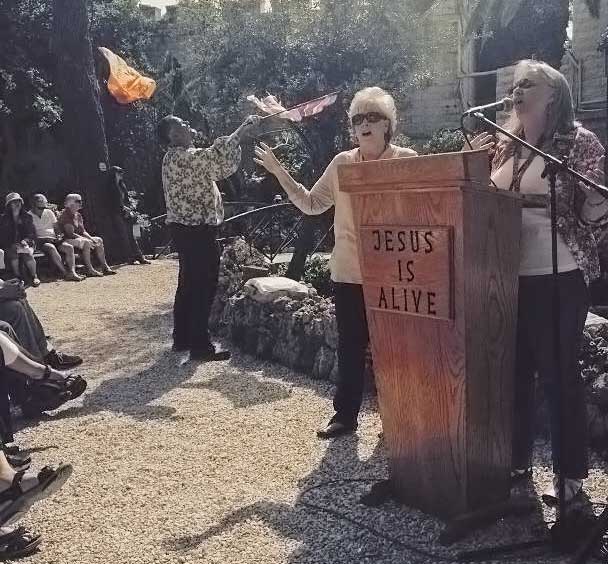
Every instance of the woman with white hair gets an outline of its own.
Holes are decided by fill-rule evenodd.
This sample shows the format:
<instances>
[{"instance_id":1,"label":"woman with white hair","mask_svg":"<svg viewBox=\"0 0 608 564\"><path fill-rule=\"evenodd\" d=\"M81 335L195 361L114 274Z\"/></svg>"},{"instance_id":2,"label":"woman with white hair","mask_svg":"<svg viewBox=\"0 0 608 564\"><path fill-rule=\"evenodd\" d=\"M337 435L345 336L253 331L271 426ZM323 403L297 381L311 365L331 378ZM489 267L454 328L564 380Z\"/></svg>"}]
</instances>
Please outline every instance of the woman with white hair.
<instances>
[{"instance_id":1,"label":"woman with white hair","mask_svg":"<svg viewBox=\"0 0 608 564\"><path fill-rule=\"evenodd\" d=\"M292 202L307 215L318 215L335 206L334 224L335 242L330 264L331 276L334 286L336 319L338 327L338 358L339 378L334 400L335 414L324 429L317 431L319 438L330 438L354 432L358 427L357 419L361 405L364 381L365 354L369 338L362 287L362 282L357 245L357 233L355 228L349 195L338 190L338 167L343 164L373 160L415 156L415 151L393 145L390 141L396 130L397 114L394 99L380 87L369 87L361 90L355 94L348 113L357 148L338 154L330 163L320 178L310 190L296 182L276 158L268 145L262 143L255 148L256 162L275 175Z\"/></svg>"},{"instance_id":2,"label":"woman with white hair","mask_svg":"<svg viewBox=\"0 0 608 564\"><path fill-rule=\"evenodd\" d=\"M608 215L608 201L599 193L581 184L565 173L558 173L556 191L557 199L559 322L559 345L556 351L553 329L551 228L548 178L543 178L544 160L509 139L499 139L496 147L492 137L483 133L472 141L474 148L487 148L495 151L492 166L492 178L498 187L521 193L529 200L540 202L541 208L523 208L520 258L513 442L513 480L531 477L531 457L534 434L534 375L537 370L546 390L550 406L553 449L554 484L542 496L547 504L557 504L558 473L563 472L565 480L565 498L568 502L581 492L583 479L587 477L587 431L585 395L578 362L578 355L589 304L588 284L600 275L597 247L592 231L593 223ZM543 62L526 60L516 66L512 92L514 109L506 128L535 146L558 157L568 156L570 166L599 183L604 183L603 167L605 151L595 135L575 122L572 98L568 83L562 74ZM556 377L556 359L559 353L561 366L561 383ZM559 393L563 402L556 401Z\"/></svg>"},{"instance_id":3,"label":"woman with white hair","mask_svg":"<svg viewBox=\"0 0 608 564\"><path fill-rule=\"evenodd\" d=\"M72 246L81 252L83 261L87 270L87 275L98 277L106 275L113 275L117 272L112 270L108 264L106 259L103 238L90 235L85 228L83 219L80 210L83 204L82 195L75 193L66 195L65 204L65 208L58 217L57 225L61 230L64 236L64 242ZM97 271L92 264L91 259L91 252L94 252L102 268L102 272Z\"/></svg>"}]
</instances>

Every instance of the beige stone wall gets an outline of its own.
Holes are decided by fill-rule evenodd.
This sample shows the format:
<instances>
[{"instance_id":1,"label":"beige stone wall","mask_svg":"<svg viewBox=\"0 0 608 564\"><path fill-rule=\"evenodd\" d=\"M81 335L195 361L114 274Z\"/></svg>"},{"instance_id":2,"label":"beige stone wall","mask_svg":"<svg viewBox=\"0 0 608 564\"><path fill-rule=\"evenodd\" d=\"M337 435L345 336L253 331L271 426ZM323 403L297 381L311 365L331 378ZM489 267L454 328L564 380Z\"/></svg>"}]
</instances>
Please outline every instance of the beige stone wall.
<instances>
[{"instance_id":1,"label":"beige stone wall","mask_svg":"<svg viewBox=\"0 0 608 564\"><path fill-rule=\"evenodd\" d=\"M574 6L572 51L580 66L580 89L574 85L577 102L577 117L584 125L598 134L606 144L606 111L605 107L606 93L606 79L604 59L604 53L596 51L602 31L608 26L608 1L604 0L600 3L600 18L596 19L591 16L583 0L575 0Z\"/></svg>"},{"instance_id":2,"label":"beige stone wall","mask_svg":"<svg viewBox=\"0 0 608 564\"><path fill-rule=\"evenodd\" d=\"M600 3L600 18L596 19L591 16L583 0L575 0L573 23L573 29L572 48L575 56L581 65L582 90L579 102L582 106L601 103L605 100L605 74L603 53L598 52L597 48L601 33L608 25L608 2L604 1Z\"/></svg>"},{"instance_id":3,"label":"beige stone wall","mask_svg":"<svg viewBox=\"0 0 608 564\"><path fill-rule=\"evenodd\" d=\"M437 4L420 27L419 42L426 57L422 66L429 72L428 82L412 92L408 99L408 104L401 121L401 131L414 139L429 137L433 132L441 128L457 128L460 123L460 116L463 110L463 102L472 98L468 90L471 86L469 79L459 79L461 75L470 72L472 68L470 52L468 46L462 39L461 12L467 9L468 2L464 0L444 0Z\"/></svg>"}]
</instances>

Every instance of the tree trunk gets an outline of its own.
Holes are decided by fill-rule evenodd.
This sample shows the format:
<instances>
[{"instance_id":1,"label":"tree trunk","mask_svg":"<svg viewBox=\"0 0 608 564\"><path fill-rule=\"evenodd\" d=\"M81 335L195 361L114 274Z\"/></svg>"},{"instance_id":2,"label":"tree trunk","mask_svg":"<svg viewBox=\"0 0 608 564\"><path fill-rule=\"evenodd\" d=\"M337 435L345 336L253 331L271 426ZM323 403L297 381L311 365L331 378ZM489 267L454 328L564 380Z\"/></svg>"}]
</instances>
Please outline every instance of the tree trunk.
<instances>
[{"instance_id":1,"label":"tree trunk","mask_svg":"<svg viewBox=\"0 0 608 564\"><path fill-rule=\"evenodd\" d=\"M16 161L17 153L16 142L13 128L10 121L6 118L0 116L0 131L3 139L4 151L0 156L1 160L0 171L0 192L5 193L14 190L13 183L15 176L14 166Z\"/></svg>"},{"instance_id":2,"label":"tree trunk","mask_svg":"<svg viewBox=\"0 0 608 564\"><path fill-rule=\"evenodd\" d=\"M128 245L125 226L119 214L110 210L107 194L109 161L103 114L99 96L99 87L96 75L90 35L87 0L54 0L53 23L53 50L56 57L56 85L63 108L63 129L75 176L74 183L78 191L83 193L86 207L85 212L88 221L87 230L103 237L109 260L116 262L128 259Z\"/></svg>"},{"instance_id":3,"label":"tree trunk","mask_svg":"<svg viewBox=\"0 0 608 564\"><path fill-rule=\"evenodd\" d=\"M305 216L304 218L295 243L294 252L291 259L286 273L286 277L297 281L301 280L304 273L308 253L312 250L314 241L314 232L317 221L317 217L313 216Z\"/></svg>"}]
</instances>

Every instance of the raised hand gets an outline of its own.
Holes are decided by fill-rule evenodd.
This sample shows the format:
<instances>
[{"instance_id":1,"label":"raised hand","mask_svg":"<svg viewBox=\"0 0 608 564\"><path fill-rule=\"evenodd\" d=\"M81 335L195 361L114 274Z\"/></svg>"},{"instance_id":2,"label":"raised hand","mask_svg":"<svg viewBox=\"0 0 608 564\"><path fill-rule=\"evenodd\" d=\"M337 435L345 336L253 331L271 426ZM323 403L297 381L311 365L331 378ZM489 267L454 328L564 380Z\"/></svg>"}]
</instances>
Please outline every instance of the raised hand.
<instances>
[{"instance_id":1,"label":"raised hand","mask_svg":"<svg viewBox=\"0 0 608 564\"><path fill-rule=\"evenodd\" d=\"M471 144L474 150L488 150L489 152L493 152L495 148L496 144L496 138L487 132L484 132L471 139ZM466 143L462 150L470 150Z\"/></svg>"},{"instance_id":2,"label":"raised hand","mask_svg":"<svg viewBox=\"0 0 608 564\"><path fill-rule=\"evenodd\" d=\"M283 169L282 165L278 160L269 146L262 142L253 149L257 158L253 158L254 162L264 167L269 172L275 175Z\"/></svg>"}]
</instances>

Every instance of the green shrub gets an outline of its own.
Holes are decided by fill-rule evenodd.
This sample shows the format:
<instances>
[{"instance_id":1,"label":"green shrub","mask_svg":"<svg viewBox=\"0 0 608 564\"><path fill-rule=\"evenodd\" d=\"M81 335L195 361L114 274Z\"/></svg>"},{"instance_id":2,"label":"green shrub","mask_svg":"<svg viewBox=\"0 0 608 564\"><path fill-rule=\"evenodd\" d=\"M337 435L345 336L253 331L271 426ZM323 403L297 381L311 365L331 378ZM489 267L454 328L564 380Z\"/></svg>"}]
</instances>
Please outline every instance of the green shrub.
<instances>
[{"instance_id":1,"label":"green shrub","mask_svg":"<svg viewBox=\"0 0 608 564\"><path fill-rule=\"evenodd\" d=\"M319 294L323 296L328 297L332 295L332 284L330 276L329 262L317 256L314 256L307 261L303 277L303 282L312 284Z\"/></svg>"},{"instance_id":2,"label":"green shrub","mask_svg":"<svg viewBox=\"0 0 608 564\"><path fill-rule=\"evenodd\" d=\"M454 152L460 151L462 149L464 142L464 136L460 130L440 129L434 133L427 143L424 144L422 148L422 154L432 154Z\"/></svg>"}]
</instances>

